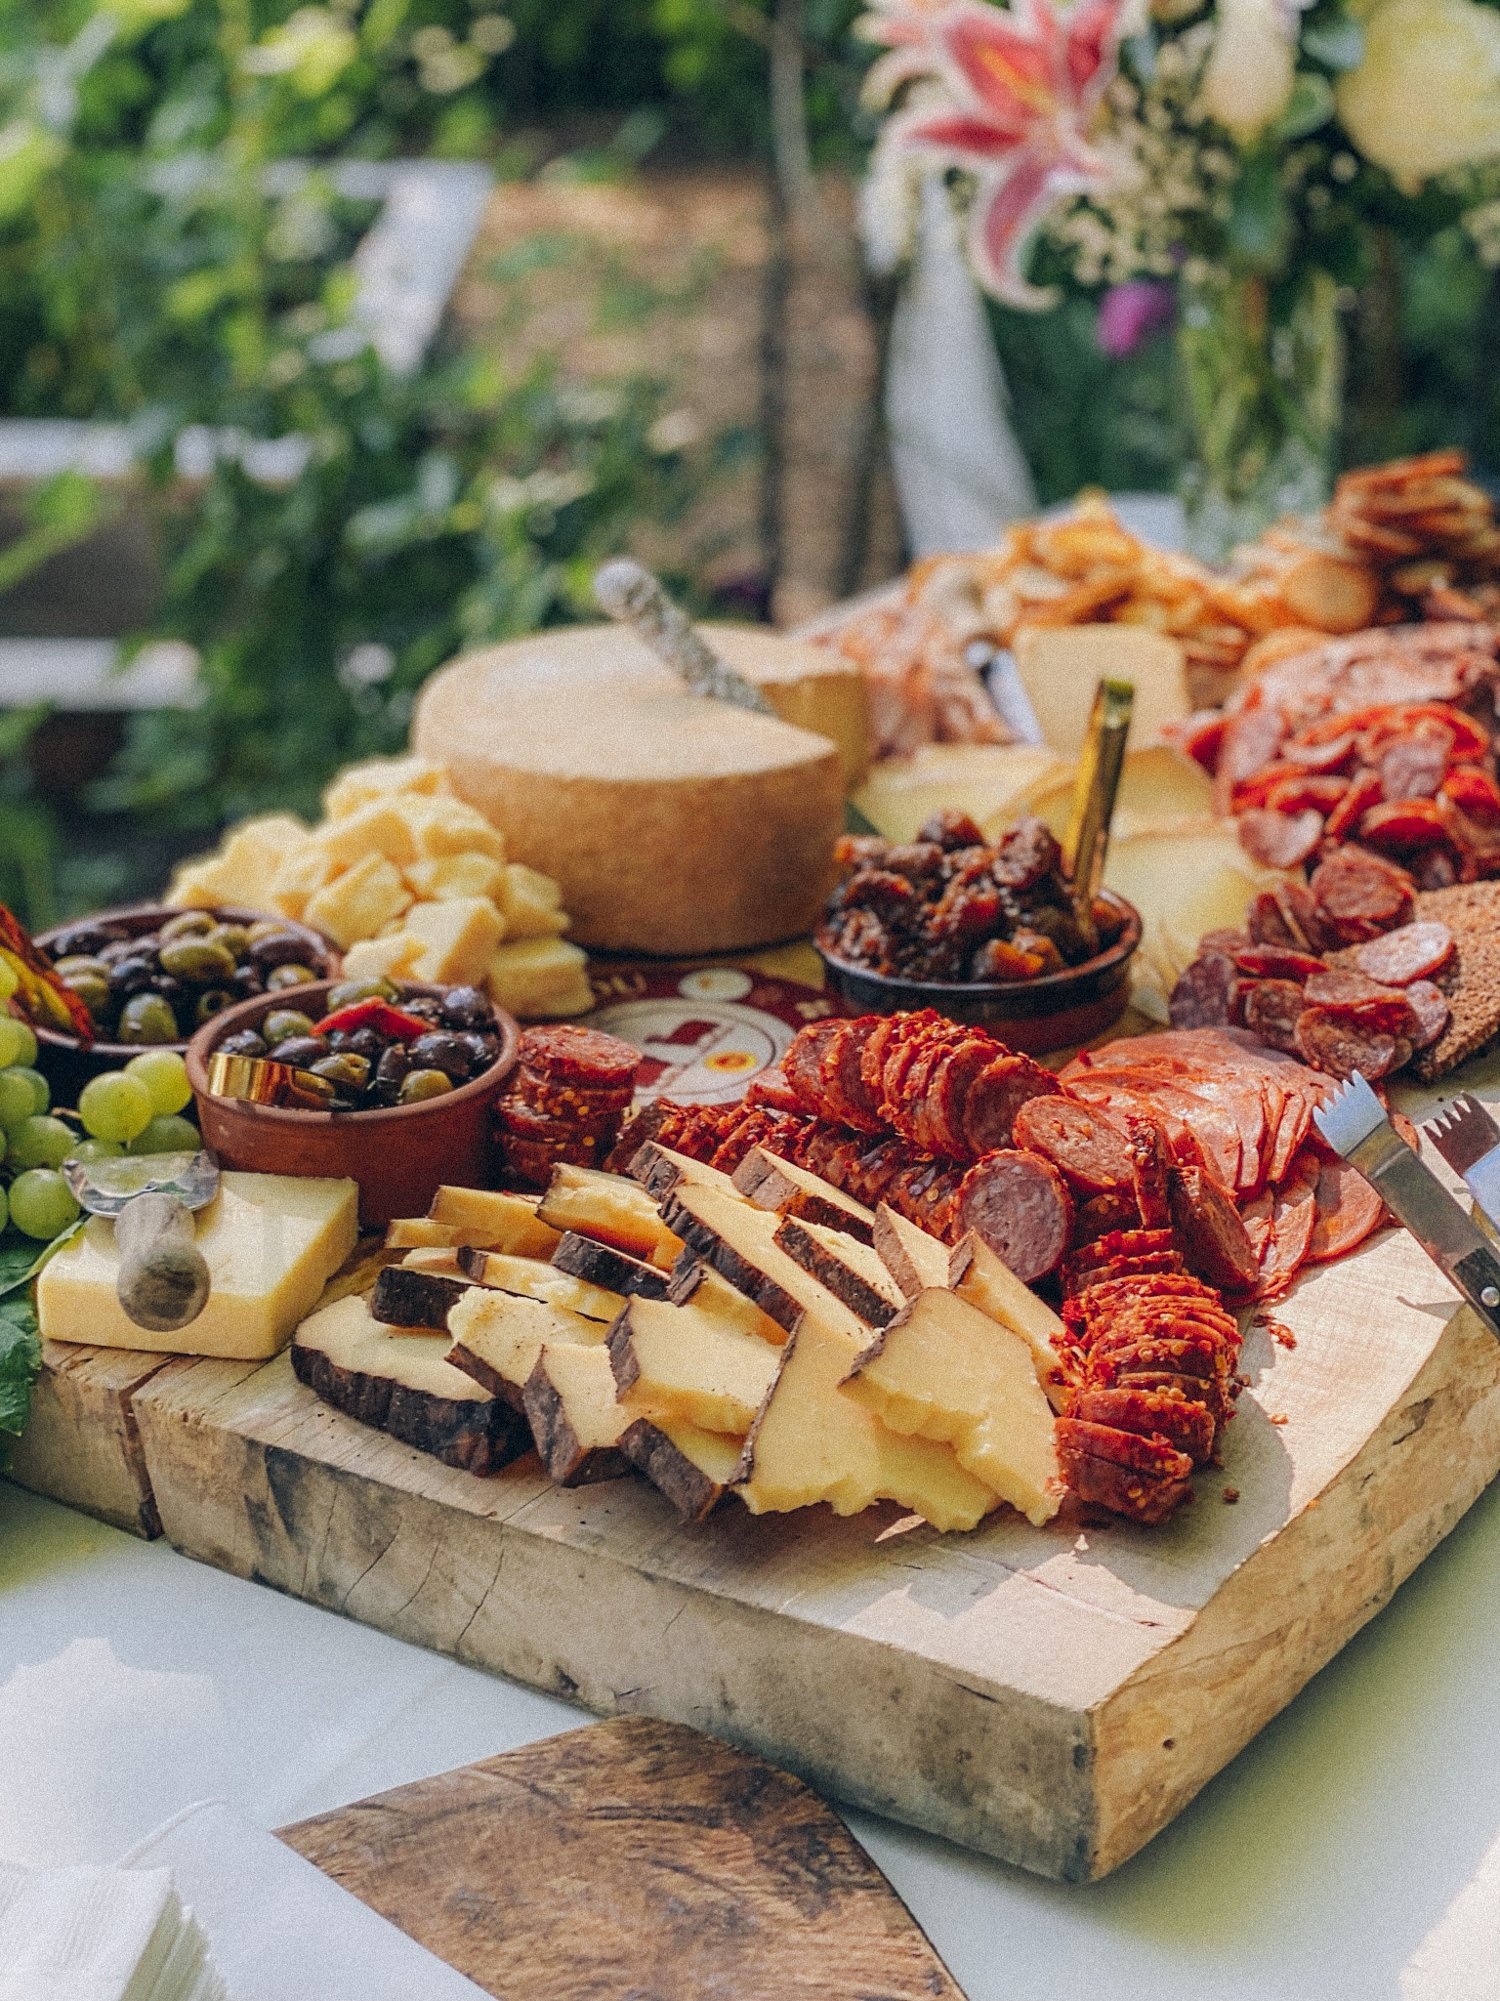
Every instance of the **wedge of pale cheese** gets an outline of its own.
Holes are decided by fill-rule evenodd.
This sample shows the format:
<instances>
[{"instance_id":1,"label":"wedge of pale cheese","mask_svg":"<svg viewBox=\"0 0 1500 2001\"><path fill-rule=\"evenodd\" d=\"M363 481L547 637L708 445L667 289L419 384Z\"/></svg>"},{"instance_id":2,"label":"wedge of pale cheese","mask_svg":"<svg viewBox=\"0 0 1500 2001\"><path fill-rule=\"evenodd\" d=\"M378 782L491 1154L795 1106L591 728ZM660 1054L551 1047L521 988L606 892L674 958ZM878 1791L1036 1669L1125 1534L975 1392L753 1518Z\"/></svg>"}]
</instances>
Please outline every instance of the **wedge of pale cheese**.
<instances>
[{"instance_id":1,"label":"wedge of pale cheese","mask_svg":"<svg viewBox=\"0 0 1500 2001\"><path fill-rule=\"evenodd\" d=\"M953 1250L948 1264L947 1283L951 1290L1000 1325L1021 1336L1028 1344L1040 1383L1054 1405L1061 1403L1060 1360L1066 1340L1065 1326L1057 1314L1012 1271L985 1240L970 1231Z\"/></svg>"},{"instance_id":2,"label":"wedge of pale cheese","mask_svg":"<svg viewBox=\"0 0 1500 2001\"><path fill-rule=\"evenodd\" d=\"M1017 670L1047 746L1068 759L1079 757L1086 737L1096 689L1100 677L1130 681L1134 689L1130 739L1138 748L1160 741L1164 726L1184 719L1191 711L1184 649L1179 641L1143 626L1123 624L1023 627L1016 635L1013 647Z\"/></svg>"},{"instance_id":3,"label":"wedge of pale cheese","mask_svg":"<svg viewBox=\"0 0 1500 2001\"><path fill-rule=\"evenodd\" d=\"M855 1362L844 1393L867 1406L891 1432L950 1445L960 1466L1040 1526L1056 1513L1063 1493L1055 1447L1053 1414L1040 1387L1029 1343L951 1292L927 1289L905 1307Z\"/></svg>"},{"instance_id":4,"label":"wedge of pale cheese","mask_svg":"<svg viewBox=\"0 0 1500 2001\"><path fill-rule=\"evenodd\" d=\"M488 1390L519 1409L526 1385L545 1346L550 1343L604 1344L608 1326L549 1303L476 1285L453 1304L447 1319L452 1342L445 1358Z\"/></svg>"},{"instance_id":5,"label":"wedge of pale cheese","mask_svg":"<svg viewBox=\"0 0 1500 2001\"><path fill-rule=\"evenodd\" d=\"M702 1309L637 1298L631 1300L610 1333L609 1354L620 1396L633 1413L659 1422L678 1419L713 1433L746 1435L775 1377L780 1361L778 1349Z\"/></svg>"},{"instance_id":6,"label":"wedge of pale cheese","mask_svg":"<svg viewBox=\"0 0 1500 2001\"><path fill-rule=\"evenodd\" d=\"M810 1309L787 1344L778 1376L746 1445L741 1496L751 1513L780 1512L825 1502L839 1515L857 1514L881 1499L896 1501L940 1530L971 1530L997 1504L997 1492L963 1467L949 1445L918 1436L900 1436L842 1385L861 1357L858 1344L831 1319Z\"/></svg>"},{"instance_id":7,"label":"wedge of pale cheese","mask_svg":"<svg viewBox=\"0 0 1500 2001\"><path fill-rule=\"evenodd\" d=\"M261 1361L279 1352L357 1244L358 1187L354 1181L226 1173L216 1199L195 1217L195 1236L210 1272L210 1296L201 1314L185 1327L160 1334L141 1328L128 1318L116 1295L119 1261L112 1221L92 1218L80 1235L46 1265L36 1288L40 1331L46 1339L147 1351Z\"/></svg>"}]
</instances>

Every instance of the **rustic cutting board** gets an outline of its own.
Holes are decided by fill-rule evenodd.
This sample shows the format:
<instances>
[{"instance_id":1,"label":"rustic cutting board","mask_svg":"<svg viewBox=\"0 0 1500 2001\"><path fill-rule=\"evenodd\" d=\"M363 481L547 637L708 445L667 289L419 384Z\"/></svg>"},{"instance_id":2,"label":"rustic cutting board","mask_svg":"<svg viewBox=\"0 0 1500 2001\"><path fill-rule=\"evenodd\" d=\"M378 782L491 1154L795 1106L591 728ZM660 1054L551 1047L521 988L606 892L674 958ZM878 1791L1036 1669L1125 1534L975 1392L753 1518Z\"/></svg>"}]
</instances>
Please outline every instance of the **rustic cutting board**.
<instances>
[{"instance_id":1,"label":"rustic cutting board","mask_svg":"<svg viewBox=\"0 0 1500 2001\"><path fill-rule=\"evenodd\" d=\"M283 1841L487 1992L506 2001L932 2001L964 2001L961 1992L889 1884L834 1813L796 1779L682 1726L625 1717L383 1794L281 1831Z\"/></svg>"}]
</instances>

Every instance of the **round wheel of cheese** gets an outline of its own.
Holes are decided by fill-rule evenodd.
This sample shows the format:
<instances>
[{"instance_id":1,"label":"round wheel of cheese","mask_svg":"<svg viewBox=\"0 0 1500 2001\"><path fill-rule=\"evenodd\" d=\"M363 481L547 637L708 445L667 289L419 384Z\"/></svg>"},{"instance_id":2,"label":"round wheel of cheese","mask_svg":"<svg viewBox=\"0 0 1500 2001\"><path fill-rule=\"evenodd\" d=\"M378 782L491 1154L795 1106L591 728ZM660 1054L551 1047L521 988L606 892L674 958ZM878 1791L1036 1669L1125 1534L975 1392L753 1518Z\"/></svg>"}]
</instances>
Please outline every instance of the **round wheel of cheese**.
<instances>
[{"instance_id":1,"label":"round wheel of cheese","mask_svg":"<svg viewBox=\"0 0 1500 2001\"><path fill-rule=\"evenodd\" d=\"M505 838L511 855L558 880L576 941L589 947L670 955L748 949L810 932L833 881L832 850L844 824L843 760L832 737L692 693L632 635L608 626L561 630L462 656L430 679L419 699L411 735L415 751L448 767L458 794L485 813ZM725 656L778 700L772 635L713 627L710 636ZM791 673L785 675L798 702L817 706ZM785 641L797 655L816 650Z\"/></svg>"}]
</instances>

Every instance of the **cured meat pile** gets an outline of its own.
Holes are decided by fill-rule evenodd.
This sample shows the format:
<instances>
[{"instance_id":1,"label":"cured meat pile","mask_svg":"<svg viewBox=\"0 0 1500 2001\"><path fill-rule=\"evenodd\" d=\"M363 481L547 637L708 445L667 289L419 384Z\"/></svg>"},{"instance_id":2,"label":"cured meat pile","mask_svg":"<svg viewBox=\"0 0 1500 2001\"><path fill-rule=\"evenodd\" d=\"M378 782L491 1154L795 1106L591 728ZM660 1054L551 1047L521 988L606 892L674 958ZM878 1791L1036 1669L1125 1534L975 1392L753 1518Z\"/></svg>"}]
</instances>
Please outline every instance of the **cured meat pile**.
<instances>
[{"instance_id":1,"label":"cured meat pile","mask_svg":"<svg viewBox=\"0 0 1500 2001\"><path fill-rule=\"evenodd\" d=\"M1031 980L1081 963L1118 940L1126 921L1118 907L1100 900L1095 907L1092 937L1076 916L1059 843L1042 820L1024 818L991 846L969 816L947 811L926 822L915 841L900 844L873 837L849 836L839 843L835 858L846 872L817 931L817 943L833 956L886 975L951 982Z\"/></svg>"},{"instance_id":2,"label":"cured meat pile","mask_svg":"<svg viewBox=\"0 0 1500 2001\"><path fill-rule=\"evenodd\" d=\"M1214 1290L1186 1271L1168 1228L1109 1234L1069 1261L1063 1314L1071 1346L1064 1363L1065 1404L1055 1430L1060 1464L1069 1487L1081 1497L1148 1525L1163 1522L1190 1496L1191 1473L1212 1461L1240 1388L1235 1372L1242 1344L1238 1325Z\"/></svg>"},{"instance_id":3,"label":"cured meat pile","mask_svg":"<svg viewBox=\"0 0 1500 2001\"><path fill-rule=\"evenodd\" d=\"M1452 931L1442 921L1403 921L1398 928L1359 939L1398 900L1404 919L1411 915L1411 893L1374 859L1346 849L1320 865L1308 887L1293 883L1260 894L1251 905L1247 930L1209 932L1171 994L1170 1011L1174 1028L1242 1027L1269 1048L1298 1057L1315 1069L1342 1079L1360 1071L1370 1082L1386 1077L1438 1042L1451 1022L1450 1002L1431 977L1447 968L1456 950ZM1310 939L1345 941L1358 940L1330 953L1312 950Z\"/></svg>"},{"instance_id":4,"label":"cured meat pile","mask_svg":"<svg viewBox=\"0 0 1500 2001\"><path fill-rule=\"evenodd\" d=\"M564 1025L529 1028L521 1034L519 1060L495 1106L496 1133L508 1178L524 1187L545 1188L556 1165L598 1166L615 1146L632 1098L640 1055L629 1043L597 1031Z\"/></svg>"},{"instance_id":5,"label":"cured meat pile","mask_svg":"<svg viewBox=\"0 0 1500 2001\"><path fill-rule=\"evenodd\" d=\"M1500 803L1490 729L1451 704L1425 702L1374 706L1326 718L1288 733L1274 710L1250 710L1226 725L1214 765L1218 806L1236 817L1240 841L1251 858L1265 867L1292 869L1349 842L1400 860L1425 890L1483 878L1500 870ZM1189 745L1201 756L1205 739L1199 735Z\"/></svg>"},{"instance_id":6,"label":"cured meat pile","mask_svg":"<svg viewBox=\"0 0 1500 2001\"><path fill-rule=\"evenodd\" d=\"M967 620L952 621L939 609L914 599L893 605L879 604L850 617L825 641L861 668L868 693L872 754L881 758L907 755L928 742L1003 743L1012 741L978 673L966 658Z\"/></svg>"},{"instance_id":7,"label":"cured meat pile","mask_svg":"<svg viewBox=\"0 0 1500 2001\"><path fill-rule=\"evenodd\" d=\"M1346 546L1358 550L1379 573L1387 604L1418 606L1431 618L1484 618L1500 610L1500 532L1490 494L1466 477L1467 459L1461 450L1444 450L1343 474L1324 519Z\"/></svg>"}]
</instances>

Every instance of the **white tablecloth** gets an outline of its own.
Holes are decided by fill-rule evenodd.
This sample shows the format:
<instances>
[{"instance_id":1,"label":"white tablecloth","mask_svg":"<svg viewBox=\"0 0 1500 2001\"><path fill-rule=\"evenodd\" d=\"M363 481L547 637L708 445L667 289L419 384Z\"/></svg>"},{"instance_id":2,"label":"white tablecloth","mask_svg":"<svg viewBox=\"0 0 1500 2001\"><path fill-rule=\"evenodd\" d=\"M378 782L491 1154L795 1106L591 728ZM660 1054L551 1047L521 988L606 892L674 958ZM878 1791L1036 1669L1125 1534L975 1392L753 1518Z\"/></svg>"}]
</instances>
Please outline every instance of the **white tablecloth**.
<instances>
[{"instance_id":1,"label":"white tablecloth","mask_svg":"<svg viewBox=\"0 0 1500 2001\"><path fill-rule=\"evenodd\" d=\"M860 1814L850 1821L974 2001L1163 2001L1304 2001L1500 1997L1500 1494L1492 1489L1372 1626L1143 1854L1099 1886L1059 1887ZM267 1828L577 1726L588 1719L569 1706L211 1570L0 1483L0 1860L110 1860L187 1800L222 1793ZM79 1727L79 1691L108 1690Z\"/></svg>"}]
</instances>

